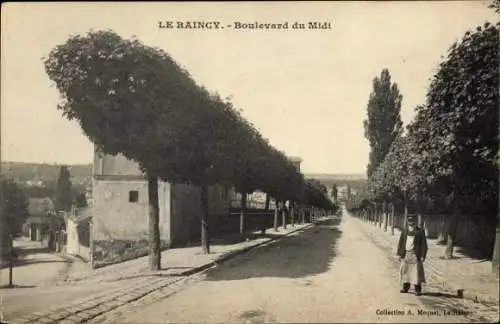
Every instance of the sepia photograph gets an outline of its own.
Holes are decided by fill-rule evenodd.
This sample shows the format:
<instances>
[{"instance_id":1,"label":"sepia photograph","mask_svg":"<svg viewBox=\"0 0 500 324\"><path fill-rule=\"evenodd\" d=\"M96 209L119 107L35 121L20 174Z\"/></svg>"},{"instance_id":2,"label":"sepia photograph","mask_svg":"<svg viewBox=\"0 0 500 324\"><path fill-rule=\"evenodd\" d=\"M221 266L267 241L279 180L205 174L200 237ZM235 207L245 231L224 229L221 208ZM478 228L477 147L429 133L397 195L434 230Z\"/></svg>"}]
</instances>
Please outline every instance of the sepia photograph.
<instances>
[{"instance_id":1,"label":"sepia photograph","mask_svg":"<svg viewBox=\"0 0 500 324\"><path fill-rule=\"evenodd\" d=\"M499 185L500 0L424 1L350 1L5 2L1 9L0 220L0 323L247 323L499 323L500 238Z\"/></svg>"}]
</instances>

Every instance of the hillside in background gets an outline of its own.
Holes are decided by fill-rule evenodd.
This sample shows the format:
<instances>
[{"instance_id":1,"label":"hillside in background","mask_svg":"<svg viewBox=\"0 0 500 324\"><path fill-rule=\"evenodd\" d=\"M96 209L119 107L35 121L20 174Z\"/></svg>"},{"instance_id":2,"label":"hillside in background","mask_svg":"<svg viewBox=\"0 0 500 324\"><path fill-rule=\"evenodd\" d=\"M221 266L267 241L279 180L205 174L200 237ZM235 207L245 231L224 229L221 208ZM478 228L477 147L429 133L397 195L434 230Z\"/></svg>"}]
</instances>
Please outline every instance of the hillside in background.
<instances>
[{"instance_id":1,"label":"hillside in background","mask_svg":"<svg viewBox=\"0 0 500 324\"><path fill-rule=\"evenodd\" d=\"M2 162L2 173L14 179L19 183L25 185L29 183L41 183L46 187L54 187L58 177L59 173L60 164L48 164L44 163L40 164L34 163L12 162ZM303 176L307 178L314 178L329 188L333 187L334 182L338 186L347 185L356 190L362 190L366 184L366 176L363 174L331 174L307 173ZM92 164L83 165L67 165L71 175L72 184L76 187L84 188L90 186L91 182Z\"/></svg>"},{"instance_id":2,"label":"hillside in background","mask_svg":"<svg viewBox=\"0 0 500 324\"><path fill-rule=\"evenodd\" d=\"M12 178L17 182L24 185L28 185L32 183L36 185L41 183L43 186L50 187L54 186L57 181L61 164L50 164L42 163L44 164L16 162L2 162L2 173L8 177ZM88 187L91 183L92 164L83 165L67 165L71 176L72 184L76 187Z\"/></svg>"}]
</instances>

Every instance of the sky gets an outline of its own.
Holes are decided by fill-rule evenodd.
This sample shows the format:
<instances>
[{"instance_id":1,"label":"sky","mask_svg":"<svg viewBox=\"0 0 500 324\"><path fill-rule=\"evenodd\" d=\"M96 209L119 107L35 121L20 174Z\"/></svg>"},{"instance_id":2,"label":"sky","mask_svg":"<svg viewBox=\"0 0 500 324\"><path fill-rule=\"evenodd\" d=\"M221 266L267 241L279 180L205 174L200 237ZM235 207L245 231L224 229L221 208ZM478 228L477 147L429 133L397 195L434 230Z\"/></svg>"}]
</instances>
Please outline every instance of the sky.
<instances>
[{"instance_id":1,"label":"sky","mask_svg":"<svg viewBox=\"0 0 500 324\"><path fill-rule=\"evenodd\" d=\"M430 79L451 45L462 37L465 32L487 21L496 22L499 17L482 1L338 2L283 2L135 3L8 3L2 5L1 62L1 160L6 161L70 164L91 163L93 147L76 122L66 121L56 107L60 97L44 71L42 60L54 46L64 43L70 35L86 33L90 30L111 29L126 39L135 36L145 44L162 48L191 73L197 83L228 97L274 146L291 156L300 156L303 160L301 168L304 173L329 173L342 174L365 173L370 147L364 136L363 121L366 117L366 107L373 80L386 67L403 95L401 114L404 125L413 119L415 106L425 103L425 95ZM158 21L194 21L218 21L224 26L240 23L330 22L332 28L323 30L237 30L228 27L216 30L159 29Z\"/></svg>"}]
</instances>

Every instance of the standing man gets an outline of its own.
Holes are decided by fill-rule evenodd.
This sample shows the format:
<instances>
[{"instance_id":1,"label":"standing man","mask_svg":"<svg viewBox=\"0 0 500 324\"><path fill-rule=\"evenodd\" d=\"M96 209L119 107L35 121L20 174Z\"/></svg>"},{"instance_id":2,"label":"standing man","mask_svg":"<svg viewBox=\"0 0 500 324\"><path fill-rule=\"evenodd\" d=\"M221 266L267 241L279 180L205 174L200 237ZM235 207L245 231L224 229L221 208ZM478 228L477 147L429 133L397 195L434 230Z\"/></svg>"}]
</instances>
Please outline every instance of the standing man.
<instances>
[{"instance_id":1,"label":"standing man","mask_svg":"<svg viewBox=\"0 0 500 324\"><path fill-rule=\"evenodd\" d=\"M413 215L408 217L407 224L401 234L398 245L397 254L401 262L400 269L400 282L402 283L403 287L400 292L403 293L407 293L411 285L414 285L415 293L419 297L422 292L422 283L426 282L425 277L425 273L423 265L427 254L427 242L425 232L422 228L421 224L417 224L417 220L415 215Z\"/></svg>"}]
</instances>

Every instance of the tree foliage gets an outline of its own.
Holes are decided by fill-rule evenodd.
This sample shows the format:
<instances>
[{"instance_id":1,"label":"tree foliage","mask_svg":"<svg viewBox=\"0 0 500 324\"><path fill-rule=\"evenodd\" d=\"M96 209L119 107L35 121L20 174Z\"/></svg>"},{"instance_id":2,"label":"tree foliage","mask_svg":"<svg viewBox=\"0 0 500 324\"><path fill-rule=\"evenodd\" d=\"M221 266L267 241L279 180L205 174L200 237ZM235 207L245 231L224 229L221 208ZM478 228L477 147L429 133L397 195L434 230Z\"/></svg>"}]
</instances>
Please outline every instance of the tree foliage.
<instances>
[{"instance_id":1,"label":"tree foliage","mask_svg":"<svg viewBox=\"0 0 500 324\"><path fill-rule=\"evenodd\" d=\"M447 57L441 64L428 89L426 105L416 107L416 116L409 126L407 134L396 137L383 161L369 178L369 197L373 200L391 199L401 197L402 192L407 192L410 199L423 198L430 200L430 204L451 204L450 199L459 194L460 198L455 200L463 211L475 213L492 213L496 208L498 193L498 105L499 27L487 23L473 32L467 32L462 39L451 46Z\"/></svg>"},{"instance_id":2,"label":"tree foliage","mask_svg":"<svg viewBox=\"0 0 500 324\"><path fill-rule=\"evenodd\" d=\"M66 118L77 120L86 135L103 152L114 155L120 153L129 159L137 161L148 178L150 197L150 237L159 261L158 200L155 183L158 178L171 182L187 183L200 186L202 194L203 223L202 242L207 245L207 186L217 184L235 187L240 193L249 193L259 189L282 201L301 199L305 188L303 177L290 160L281 152L272 147L229 101L197 84L188 73L163 50L147 46L135 39L130 40L124 39L112 31L99 31L70 37L64 44L55 47L44 60L45 70L60 92L62 99L58 107ZM314 199L309 203L327 205L323 200Z\"/></svg>"},{"instance_id":3,"label":"tree foliage","mask_svg":"<svg viewBox=\"0 0 500 324\"><path fill-rule=\"evenodd\" d=\"M367 170L368 178L372 174L383 160L389 150L394 139L399 135L402 125L400 114L402 98L396 83L392 83L390 74L387 69L383 69L380 76L373 79L373 91L370 95L367 108L368 117L364 122L365 137L368 139L371 148Z\"/></svg>"},{"instance_id":4,"label":"tree foliage","mask_svg":"<svg viewBox=\"0 0 500 324\"><path fill-rule=\"evenodd\" d=\"M59 176L57 182L55 194L55 207L56 211L68 211L71 209L74 200L72 186L70 177L71 177L69 170L66 166L61 166L60 169Z\"/></svg>"},{"instance_id":5,"label":"tree foliage","mask_svg":"<svg viewBox=\"0 0 500 324\"><path fill-rule=\"evenodd\" d=\"M22 231L22 226L29 216L28 209L28 203L25 195L22 189L13 181L2 176L0 179L0 187L2 200L2 209L0 215L0 226L1 234L5 239L11 235L14 237L20 235Z\"/></svg>"}]
</instances>

